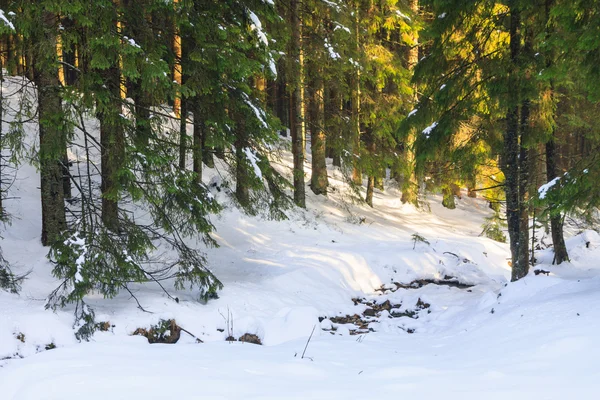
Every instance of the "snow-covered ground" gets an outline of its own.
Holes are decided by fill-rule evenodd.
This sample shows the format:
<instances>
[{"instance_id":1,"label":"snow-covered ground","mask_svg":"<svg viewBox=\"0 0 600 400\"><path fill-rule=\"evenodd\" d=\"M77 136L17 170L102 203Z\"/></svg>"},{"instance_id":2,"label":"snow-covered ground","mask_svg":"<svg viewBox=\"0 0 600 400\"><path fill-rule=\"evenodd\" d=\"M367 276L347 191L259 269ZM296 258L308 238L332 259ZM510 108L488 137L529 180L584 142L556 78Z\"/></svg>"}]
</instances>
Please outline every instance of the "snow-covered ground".
<instances>
[{"instance_id":1,"label":"snow-covered ground","mask_svg":"<svg viewBox=\"0 0 600 400\"><path fill-rule=\"evenodd\" d=\"M600 235L590 230L567 239L572 263L551 267L551 251L538 251L539 268L550 271L550 276L532 274L516 283L509 283L508 246L479 236L484 218L491 213L484 201L463 196L456 210L443 209L439 196L429 196L430 213L400 203L400 193L392 187L375 194L375 210L353 201L339 171L329 168L331 190L328 197L308 195L308 211L290 210L289 220L276 222L244 215L232 205L213 219L220 248L207 250L209 265L225 286L218 299L200 304L195 291L177 291L178 304L153 285L138 285L131 288L147 312L140 310L126 292L111 300L92 295L86 300L96 313L96 320L110 322L110 332L98 332L88 344L75 341L72 308L54 312L44 310L45 298L57 284L40 241L39 177L34 167L22 165L10 193L14 199L7 204L14 221L2 231L1 245L16 274L31 271L19 296L0 291L0 399L152 399L156 398L243 399L356 399L388 397L471 399L595 399L600 388L600 347L597 342L600 325ZM155 324L161 319L171 319L205 343L183 333L177 345L149 344L144 337L130 335L138 328ZM368 325L374 332L350 336L356 326L332 322L330 318L364 313L369 304L382 304L387 300L397 309L381 311ZM400 285L423 279L457 281L470 287L430 284L414 289ZM246 333L257 334L264 346L224 341L228 335L238 338ZM288 173L291 160L287 153L279 166ZM203 179L207 182L219 174L207 168ZM415 316L392 317L391 312L416 312ZM418 234L430 243L414 242L412 234ZM300 357L314 328L304 359ZM227 202L224 191L214 194Z\"/></svg>"}]
</instances>

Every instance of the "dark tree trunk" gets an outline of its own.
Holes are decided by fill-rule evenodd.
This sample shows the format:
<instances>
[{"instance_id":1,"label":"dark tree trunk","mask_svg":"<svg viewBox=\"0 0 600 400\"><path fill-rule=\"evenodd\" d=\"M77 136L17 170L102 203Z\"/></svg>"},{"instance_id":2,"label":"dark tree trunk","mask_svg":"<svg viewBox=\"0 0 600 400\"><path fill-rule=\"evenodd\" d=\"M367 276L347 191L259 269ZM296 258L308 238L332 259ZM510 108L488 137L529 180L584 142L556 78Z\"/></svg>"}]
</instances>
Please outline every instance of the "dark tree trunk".
<instances>
[{"instance_id":1,"label":"dark tree trunk","mask_svg":"<svg viewBox=\"0 0 600 400\"><path fill-rule=\"evenodd\" d=\"M39 41L53 50L38 49L39 54L36 60L36 73L34 79L38 89L38 110L40 147L39 154L41 182L42 224L41 240L43 245L48 246L60 239L61 235L66 229L66 219L64 201L63 168L62 161L66 144L66 136L64 120L60 96L60 83L58 79L58 72L53 59L56 55L55 51L57 38L57 16L50 12L44 12L42 18L42 29Z\"/></svg>"},{"instance_id":2,"label":"dark tree trunk","mask_svg":"<svg viewBox=\"0 0 600 400\"><path fill-rule=\"evenodd\" d=\"M366 196L365 200L368 205L373 208L373 194L374 190L375 178L371 175L369 175L368 178L367 183L367 187Z\"/></svg>"},{"instance_id":3,"label":"dark tree trunk","mask_svg":"<svg viewBox=\"0 0 600 400\"><path fill-rule=\"evenodd\" d=\"M527 203L527 197L529 186L529 150L525 147L529 134L529 127L528 127L530 112L530 101L526 99L522 101L520 115L520 145L518 161L519 165L519 223L520 227L519 232L518 265L525 266L523 277L527 274L529 267L529 206Z\"/></svg>"},{"instance_id":4,"label":"dark tree trunk","mask_svg":"<svg viewBox=\"0 0 600 400\"><path fill-rule=\"evenodd\" d=\"M406 170L407 172L403 179L401 201L404 204L408 203L418 205L418 191L419 187L416 172L416 155L415 146L417 138L417 133L415 129L411 128L408 133L404 147L404 152L405 162L407 166ZM406 55L406 66L408 70L413 71L419 59L418 35L415 32L414 45L409 48ZM419 12L419 4L418 0L409 0L409 8L416 14ZM413 102L417 104L418 100L417 91L415 86Z\"/></svg>"},{"instance_id":5,"label":"dark tree trunk","mask_svg":"<svg viewBox=\"0 0 600 400\"><path fill-rule=\"evenodd\" d=\"M569 261L569 257L564 238L563 225L563 219L560 213L552 213L550 217L551 234L553 243L554 256L553 263L560 264L565 261ZM545 145L546 174L547 182L554 180L558 175L559 171L557 166L558 161L555 138L556 138L556 133L553 129L551 138ZM546 0L545 4L546 20L550 21L550 11L554 1L552 0ZM550 53L547 57L547 67L550 68L554 62L554 55ZM551 97L554 97L554 84L551 80L549 89ZM550 34L551 25L547 24L547 34ZM583 142L582 144L582 156L584 155Z\"/></svg>"},{"instance_id":6,"label":"dark tree trunk","mask_svg":"<svg viewBox=\"0 0 600 400\"><path fill-rule=\"evenodd\" d=\"M326 137L324 127L324 83L321 77L322 73L321 68L316 67L314 72L315 78L312 84L312 90L309 107L310 109L310 118L312 165L311 188L316 195L327 194L328 180L326 162Z\"/></svg>"},{"instance_id":7,"label":"dark tree trunk","mask_svg":"<svg viewBox=\"0 0 600 400\"><path fill-rule=\"evenodd\" d=\"M185 171L186 165L187 138L187 131L188 99L182 97L180 100L180 132L179 155L179 168Z\"/></svg>"},{"instance_id":8,"label":"dark tree trunk","mask_svg":"<svg viewBox=\"0 0 600 400\"><path fill-rule=\"evenodd\" d=\"M352 181L355 185L362 186L362 174L360 162L361 152L360 143L361 145L361 76L359 68L355 68L353 72L351 82L352 86L351 101L351 127L352 161ZM357 2L354 9L354 30L356 51L361 53L361 39L359 9Z\"/></svg>"},{"instance_id":9,"label":"dark tree trunk","mask_svg":"<svg viewBox=\"0 0 600 400\"><path fill-rule=\"evenodd\" d=\"M519 258L519 253L521 222L520 214L519 189L520 184L519 173L519 109L518 102L519 97L518 78L518 66L521 44L520 31L520 15L514 0L510 2L510 48L511 70L509 74L508 90L509 104L506 119L506 131L504 135L504 148L502 164L505 177L506 211L511 253L512 271L511 281L515 281L525 276L528 271L528 262L520 265Z\"/></svg>"},{"instance_id":10,"label":"dark tree trunk","mask_svg":"<svg viewBox=\"0 0 600 400\"><path fill-rule=\"evenodd\" d=\"M132 38L144 49L150 49L153 45L154 37L148 16L145 11L147 7L147 0L122 0L121 2L126 10L125 33ZM130 87L135 105L134 104L135 124L136 128L135 141L136 146L140 148L144 148L148 145L152 132L150 114L150 110L153 104L153 100L150 95L145 91L139 78L130 81Z\"/></svg>"},{"instance_id":11,"label":"dark tree trunk","mask_svg":"<svg viewBox=\"0 0 600 400\"><path fill-rule=\"evenodd\" d=\"M235 119L236 125L235 155L236 159L236 198L241 206L247 210L250 206L250 199L249 180L250 178L248 172L249 165L244 150L248 146L245 122L244 118L236 111Z\"/></svg>"},{"instance_id":12,"label":"dark tree trunk","mask_svg":"<svg viewBox=\"0 0 600 400\"><path fill-rule=\"evenodd\" d=\"M558 214L554 214L550 216L551 231L554 253L554 258L553 263L560 264L565 261L569 261L568 253L564 239L562 215ZM547 179L549 183L558 176L558 172L556 164L556 151L554 139L554 134L552 139L546 143L546 159Z\"/></svg>"},{"instance_id":13,"label":"dark tree trunk","mask_svg":"<svg viewBox=\"0 0 600 400\"><path fill-rule=\"evenodd\" d=\"M290 42L291 47L289 52L290 56L289 67L290 75L296 80L292 85L293 90L290 99L290 125L292 140L293 167L294 201L297 206L305 208L304 154L303 143L304 130L303 105L304 100L303 91L303 80L299 78L303 73L302 37L302 30L300 20L300 4L298 0L290 0L290 22L292 29L292 38Z\"/></svg>"},{"instance_id":14,"label":"dark tree trunk","mask_svg":"<svg viewBox=\"0 0 600 400\"><path fill-rule=\"evenodd\" d=\"M110 92L110 98L98 114L100 125L101 155L101 174L102 180L101 184L102 198L102 219L105 226L109 229L116 232L119 228L118 206L119 192L118 173L124 161L125 151L125 141L123 127L120 121L121 108L120 97L120 70L116 61L111 68L102 72L104 84Z\"/></svg>"},{"instance_id":15,"label":"dark tree trunk","mask_svg":"<svg viewBox=\"0 0 600 400\"><path fill-rule=\"evenodd\" d=\"M193 170L196 174L197 183L202 183L202 166L204 155L203 148L205 132L204 131L204 122L200 103L200 99L196 99L193 104L194 104L193 138Z\"/></svg>"}]
</instances>

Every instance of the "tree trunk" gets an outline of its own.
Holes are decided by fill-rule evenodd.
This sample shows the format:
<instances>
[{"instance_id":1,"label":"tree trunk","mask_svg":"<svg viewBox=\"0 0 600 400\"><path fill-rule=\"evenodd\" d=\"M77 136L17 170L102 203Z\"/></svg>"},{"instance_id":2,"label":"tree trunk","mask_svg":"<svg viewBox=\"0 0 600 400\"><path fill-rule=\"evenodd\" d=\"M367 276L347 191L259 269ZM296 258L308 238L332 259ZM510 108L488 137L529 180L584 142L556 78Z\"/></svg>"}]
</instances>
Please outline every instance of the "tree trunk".
<instances>
[{"instance_id":1,"label":"tree trunk","mask_svg":"<svg viewBox=\"0 0 600 400\"><path fill-rule=\"evenodd\" d=\"M329 94L326 98L328 101L327 114L325 118L328 120L327 129L329 133L326 139L327 143L327 149L328 157L332 158L332 164L337 167L341 167L341 149L344 135L343 126L341 122L341 117L343 113L343 100L340 90L331 88L327 91Z\"/></svg>"},{"instance_id":2,"label":"tree trunk","mask_svg":"<svg viewBox=\"0 0 600 400\"><path fill-rule=\"evenodd\" d=\"M51 12L44 12L41 21L43 28L38 44L45 42L51 50L50 52L42 48L38 49L39 54L36 59L35 82L38 89L38 111L40 148L39 152L40 162L42 214L42 229L41 240L43 245L48 246L60 239L61 235L66 229L66 219L64 201L63 170L62 159L66 141L65 125L60 96L60 83L58 79L58 70L54 59L57 36L57 16Z\"/></svg>"},{"instance_id":3,"label":"tree trunk","mask_svg":"<svg viewBox=\"0 0 600 400\"><path fill-rule=\"evenodd\" d=\"M328 180L326 162L326 139L324 127L324 82L321 77L322 73L322 68L316 67L314 72L315 78L313 82L312 94L309 105L310 111L310 116L312 164L311 189L316 195L327 194Z\"/></svg>"},{"instance_id":4,"label":"tree trunk","mask_svg":"<svg viewBox=\"0 0 600 400\"><path fill-rule=\"evenodd\" d=\"M568 253L564 239L562 215L558 214L554 214L550 216L552 242L553 240L554 258L553 263L560 264L565 261L569 261ZM554 139L554 133L552 139L546 143L546 159L547 179L549 183L558 176L558 172L556 164L556 151Z\"/></svg>"},{"instance_id":5,"label":"tree trunk","mask_svg":"<svg viewBox=\"0 0 600 400\"><path fill-rule=\"evenodd\" d=\"M124 161L125 151L125 141L123 127L120 121L121 108L120 97L120 70L117 63L113 63L112 67L102 73L104 79L104 84L110 92L110 98L102 111L98 113L98 118L100 122L101 160L101 174L102 180L101 184L102 198L102 220L105 226L109 229L116 232L119 228L118 204L119 196L119 192L118 173Z\"/></svg>"},{"instance_id":6,"label":"tree trunk","mask_svg":"<svg viewBox=\"0 0 600 400\"><path fill-rule=\"evenodd\" d=\"M529 116L529 100L525 100L521 107L521 139L519 159L519 227L518 265L524 268L522 272L524 277L528 273L530 256L529 255L529 206L527 203L527 198L529 183L529 152L522 144L528 128L526 126Z\"/></svg>"},{"instance_id":7,"label":"tree trunk","mask_svg":"<svg viewBox=\"0 0 600 400\"><path fill-rule=\"evenodd\" d=\"M193 170L196 174L196 182L200 184L202 183L202 166L204 155L203 148L204 150L204 142L205 130L203 116L199 98L196 98L194 102L193 138Z\"/></svg>"},{"instance_id":8,"label":"tree trunk","mask_svg":"<svg viewBox=\"0 0 600 400\"><path fill-rule=\"evenodd\" d=\"M476 172L473 172L470 176L468 181L467 196L471 198L476 198L477 196L476 185L477 187L477 176Z\"/></svg>"},{"instance_id":9,"label":"tree trunk","mask_svg":"<svg viewBox=\"0 0 600 400\"><path fill-rule=\"evenodd\" d=\"M303 80L301 77L303 73L302 34L302 28L300 12L300 2L297 0L290 0L290 22L292 29L292 38L290 42L289 63L289 77L294 77L295 82L289 82L292 86L292 93L290 97L290 125L292 140L293 166L294 200L295 204L300 207L305 208L304 156L303 139L305 135L304 112Z\"/></svg>"},{"instance_id":10,"label":"tree trunk","mask_svg":"<svg viewBox=\"0 0 600 400\"><path fill-rule=\"evenodd\" d=\"M418 181L416 175L416 158L415 147L417 136L417 131L412 127L408 132L404 148L405 163L407 167L402 186L401 202L404 204L409 203L414 205L418 205ZM408 51L406 57L406 65L408 70L412 73L419 59L418 35L415 31L412 45ZM419 10L419 4L418 0L409 0L409 7L414 14L417 14ZM413 88L414 94L412 103L417 104L418 100L416 88Z\"/></svg>"},{"instance_id":11,"label":"tree trunk","mask_svg":"<svg viewBox=\"0 0 600 400\"><path fill-rule=\"evenodd\" d=\"M563 219L560 213L550 215L550 223L554 254L553 264L561 264L562 262L569 261L569 257L564 238L563 225ZM557 165L556 136L556 132L553 128L552 134L545 146L546 176L547 183L553 180L558 176L559 171ZM550 21L550 10L554 0L546 0L545 4L546 20ZM547 68L550 68L554 62L554 54L547 54ZM554 84L551 80L549 89L551 98L554 100ZM547 33L550 34L550 25L547 25ZM554 205L550 203L550 208Z\"/></svg>"},{"instance_id":12,"label":"tree trunk","mask_svg":"<svg viewBox=\"0 0 600 400\"><path fill-rule=\"evenodd\" d=\"M373 208L373 194L374 190L375 178L371 175L369 175L367 181L367 187L366 196L365 200L368 205Z\"/></svg>"},{"instance_id":13,"label":"tree trunk","mask_svg":"<svg viewBox=\"0 0 600 400\"><path fill-rule=\"evenodd\" d=\"M443 197L442 204L445 208L451 209L455 209L456 207L455 198L454 193L451 187L452 186L445 185L442 190Z\"/></svg>"},{"instance_id":14,"label":"tree trunk","mask_svg":"<svg viewBox=\"0 0 600 400\"><path fill-rule=\"evenodd\" d=\"M239 203L243 208L248 209L250 205L249 177L248 172L249 165L244 151L247 146L248 148L245 120L236 110L234 119L236 123L235 131L236 135L235 146L236 168L236 190L235 195Z\"/></svg>"},{"instance_id":15,"label":"tree trunk","mask_svg":"<svg viewBox=\"0 0 600 400\"><path fill-rule=\"evenodd\" d=\"M353 92L352 93L352 111L351 118L352 146L352 180L355 185L362 185L362 172L360 168L360 147L361 125L360 121L361 103L361 77L359 68L355 66L352 81ZM360 39L361 37L360 28L359 9L357 4L354 10L355 34L356 50L359 55L361 50L360 45Z\"/></svg>"},{"instance_id":16,"label":"tree trunk","mask_svg":"<svg viewBox=\"0 0 600 400\"><path fill-rule=\"evenodd\" d=\"M101 210L101 218L106 228L114 232L119 232L119 202L121 189L118 178L119 171L123 166L125 155L125 139L124 128L121 121L122 110L121 99L121 70L119 64L119 58L115 55L109 68L100 71L103 84L108 92L108 96L103 96L106 100L96 105L100 128L101 160L101 191L102 195ZM114 0L113 26L118 27L120 22L117 11L119 4L118 0ZM84 68L88 67L86 62Z\"/></svg>"},{"instance_id":17,"label":"tree trunk","mask_svg":"<svg viewBox=\"0 0 600 400\"><path fill-rule=\"evenodd\" d=\"M187 135L187 106L188 100L184 98L181 98L178 106L180 113L179 120L180 124L180 132L179 155L179 167L181 170L185 170L186 166Z\"/></svg>"},{"instance_id":18,"label":"tree trunk","mask_svg":"<svg viewBox=\"0 0 600 400\"><path fill-rule=\"evenodd\" d=\"M516 6L516 0L511 0L509 4L510 8L510 51L511 69L509 73L508 90L508 106L506 120L506 131L504 135L504 148L502 164L505 177L506 211L512 263L512 273L511 280L515 281L527 275L529 263L521 264L519 256L521 221L520 214L521 210L520 203L519 188L520 184L519 173L519 107L518 66L521 46L520 27L520 14Z\"/></svg>"},{"instance_id":19,"label":"tree trunk","mask_svg":"<svg viewBox=\"0 0 600 400\"><path fill-rule=\"evenodd\" d=\"M185 118L182 108L182 94L180 89L183 82L182 59L182 39L177 24L175 22L173 40L174 61L173 70L173 76L174 82L179 86L174 99L173 110L176 117ZM173 5L177 11L179 0L173 0ZM185 165L185 152L182 161L180 158L180 169L182 164Z\"/></svg>"}]
</instances>

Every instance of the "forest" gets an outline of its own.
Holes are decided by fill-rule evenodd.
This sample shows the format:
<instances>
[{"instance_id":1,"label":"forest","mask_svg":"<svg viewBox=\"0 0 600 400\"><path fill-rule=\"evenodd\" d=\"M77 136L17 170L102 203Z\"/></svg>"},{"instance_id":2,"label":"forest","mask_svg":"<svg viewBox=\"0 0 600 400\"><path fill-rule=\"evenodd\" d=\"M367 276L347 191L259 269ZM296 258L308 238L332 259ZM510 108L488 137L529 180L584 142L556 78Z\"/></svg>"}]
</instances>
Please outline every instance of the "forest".
<instances>
[{"instance_id":1,"label":"forest","mask_svg":"<svg viewBox=\"0 0 600 400\"><path fill-rule=\"evenodd\" d=\"M36 243L42 243L53 282L43 306L50 310L74 310L76 338L85 341L101 328L89 300L92 293L108 300L126 294L143 311L134 285L153 284L171 301L179 303L178 293L193 289L198 302L216 301L227 284L211 266L212 249L224 245L214 222L236 209L246 216L279 225L314 204L306 199L333 197L332 171L336 171L356 205L386 214L376 195L396 190L400 215L409 208L430 213L429 197L438 195L449 216L466 197L485 206L480 236L508 245L505 260L512 283L531 275L545 249L551 249L546 265L570 265L571 259L565 226L571 223L587 229L598 229L600 190L600 0L0 0L0 12L0 288L16 294L30 278L27 269L14 267L2 236L21 221L10 212L22 199L13 193L20 167L32 164L40 177L30 184L41 207ZM430 241L413 233L411 247ZM289 173L281 167L290 153Z\"/></svg>"}]
</instances>

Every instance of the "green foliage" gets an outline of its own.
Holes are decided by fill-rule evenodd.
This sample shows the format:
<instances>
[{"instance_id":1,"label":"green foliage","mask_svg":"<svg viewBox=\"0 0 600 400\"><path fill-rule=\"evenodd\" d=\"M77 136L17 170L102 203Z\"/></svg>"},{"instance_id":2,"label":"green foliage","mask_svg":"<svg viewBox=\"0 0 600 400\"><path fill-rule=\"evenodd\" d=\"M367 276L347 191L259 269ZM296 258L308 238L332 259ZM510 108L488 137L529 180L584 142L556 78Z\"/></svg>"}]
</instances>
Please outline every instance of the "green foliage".
<instances>
[{"instance_id":1,"label":"green foliage","mask_svg":"<svg viewBox=\"0 0 600 400\"><path fill-rule=\"evenodd\" d=\"M506 236L504 230L506 227L506 223L501 217L498 210L491 216L486 218L484 223L482 227L484 231L480 234L491 239L502 243L506 243Z\"/></svg>"},{"instance_id":2,"label":"green foliage","mask_svg":"<svg viewBox=\"0 0 600 400\"><path fill-rule=\"evenodd\" d=\"M415 233L411 235L413 242L413 251L415 248L417 243L423 243L427 245L430 245L430 242L424 237L417 233Z\"/></svg>"},{"instance_id":3,"label":"green foliage","mask_svg":"<svg viewBox=\"0 0 600 400\"><path fill-rule=\"evenodd\" d=\"M0 247L0 288L15 294L19 292L21 283L25 278L25 276L18 277L13 274L8 263L4 258L2 254L2 250Z\"/></svg>"}]
</instances>

